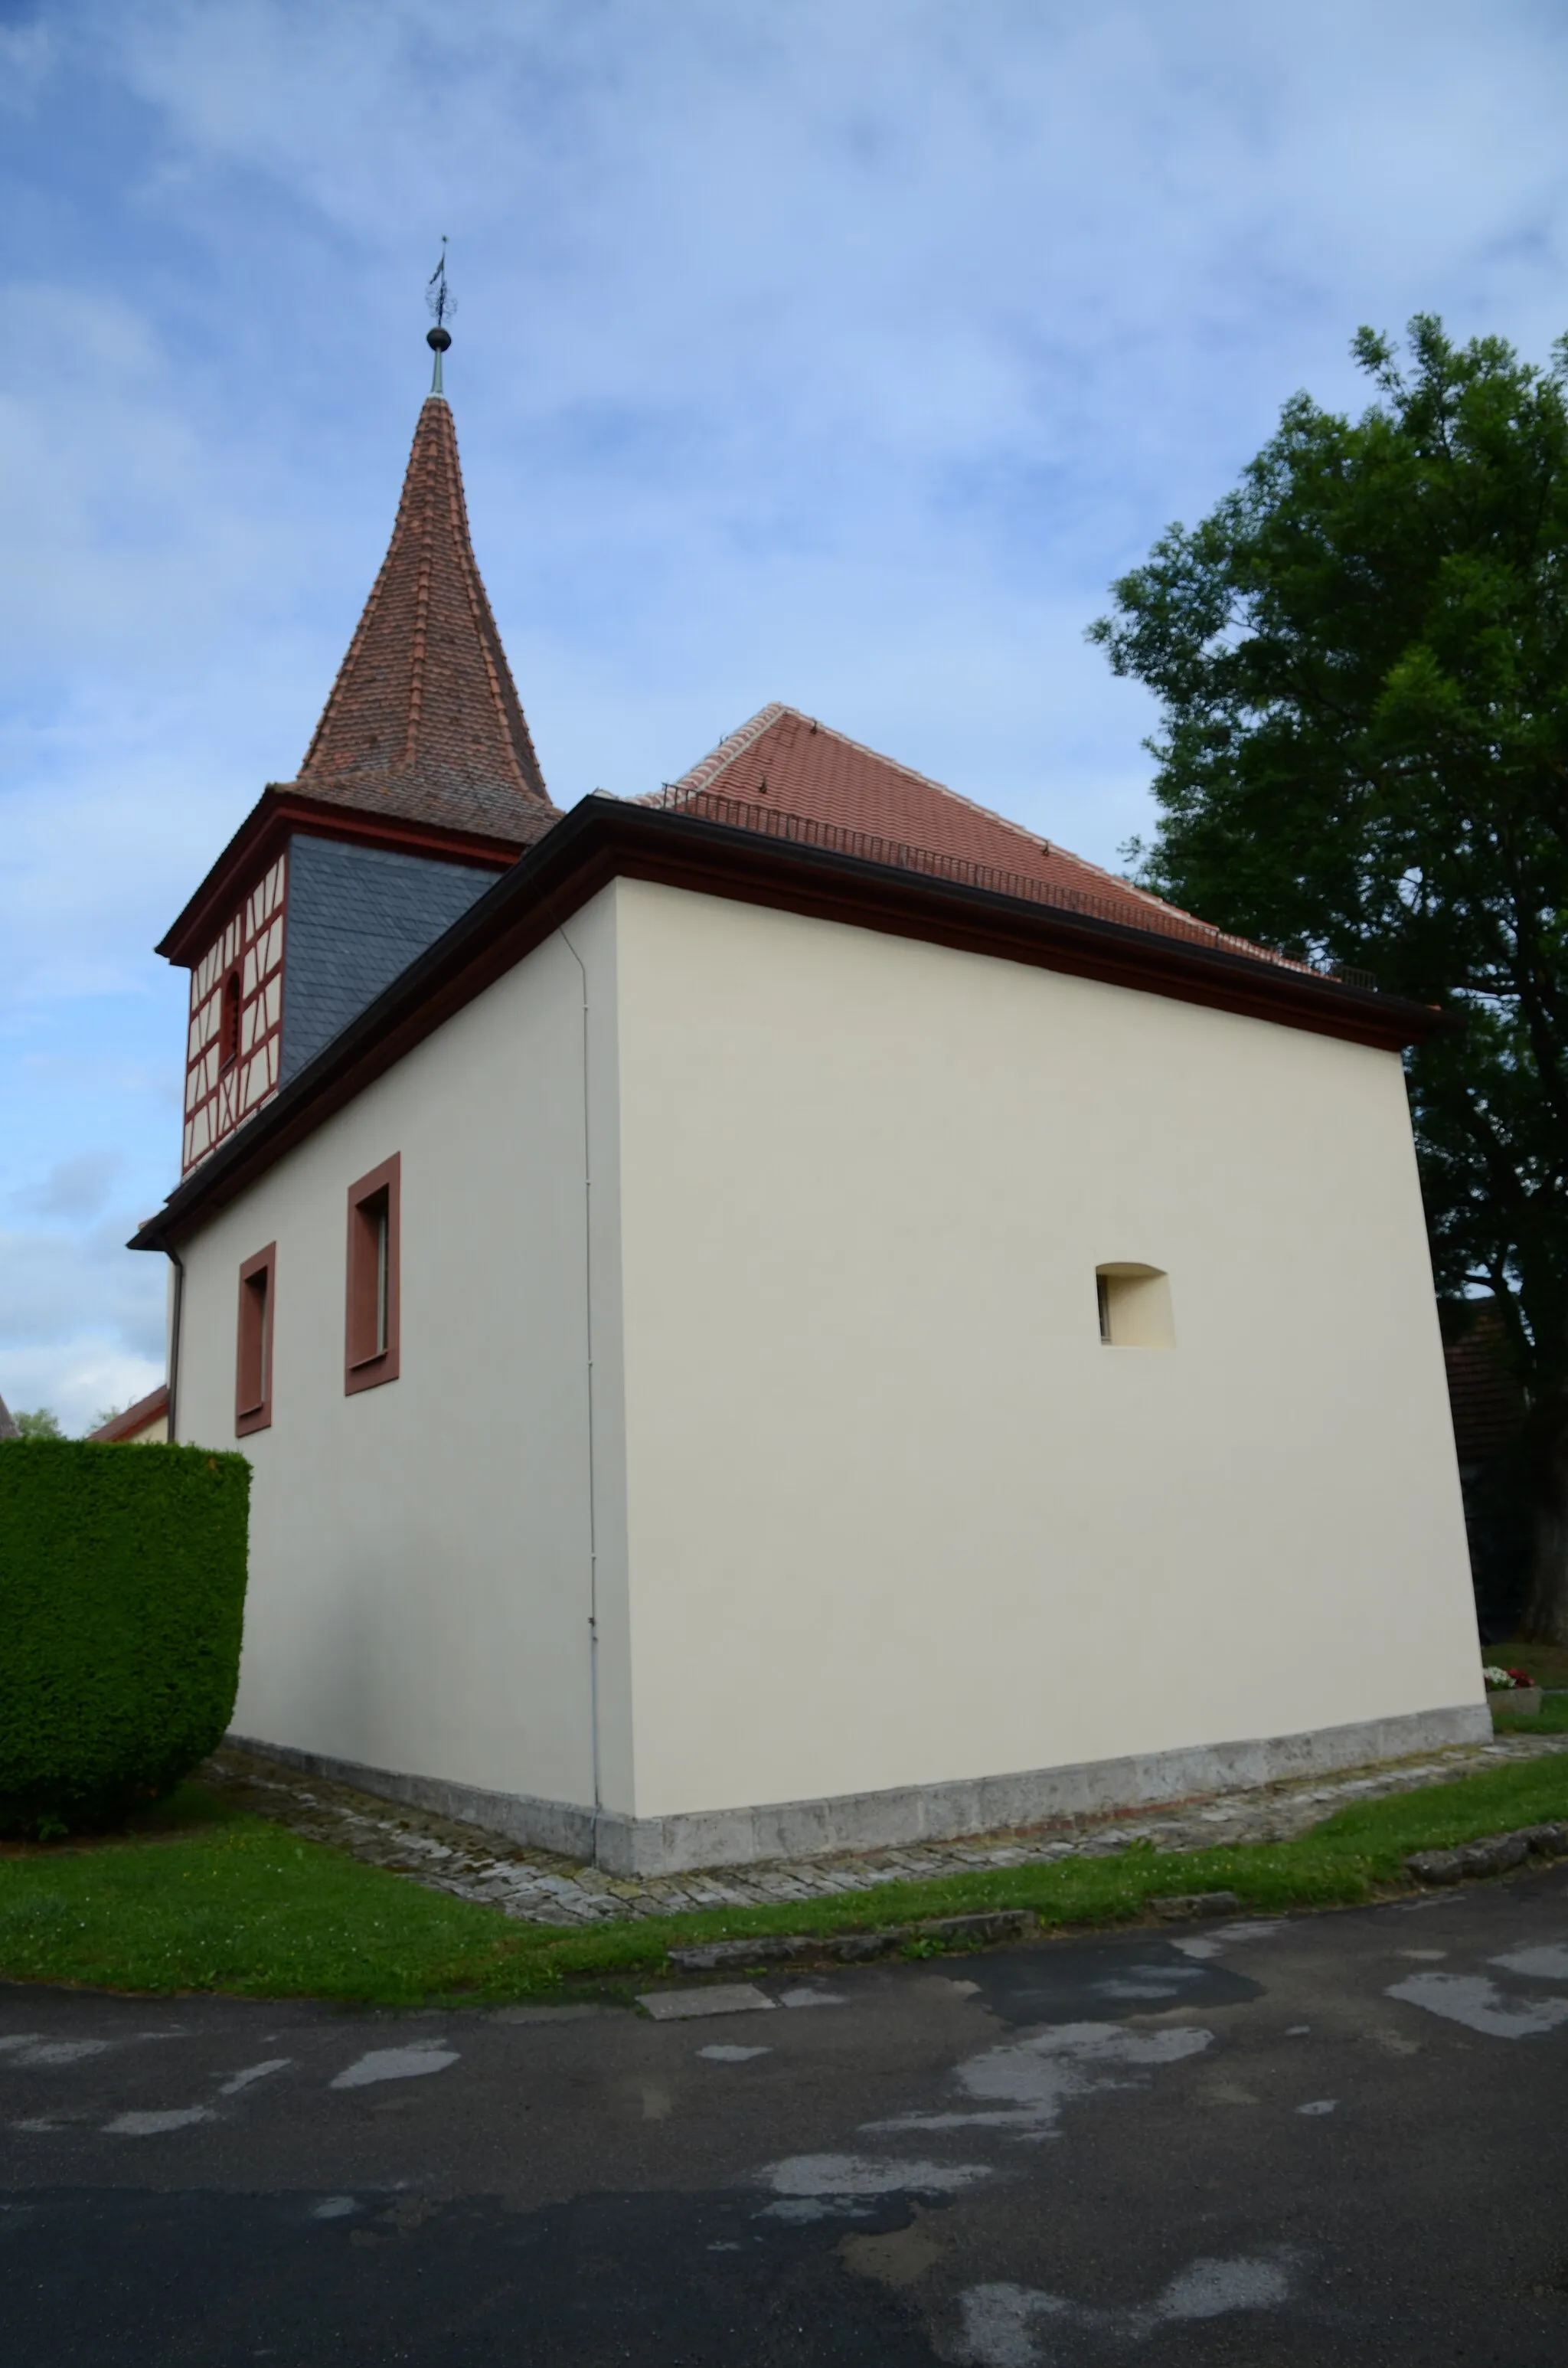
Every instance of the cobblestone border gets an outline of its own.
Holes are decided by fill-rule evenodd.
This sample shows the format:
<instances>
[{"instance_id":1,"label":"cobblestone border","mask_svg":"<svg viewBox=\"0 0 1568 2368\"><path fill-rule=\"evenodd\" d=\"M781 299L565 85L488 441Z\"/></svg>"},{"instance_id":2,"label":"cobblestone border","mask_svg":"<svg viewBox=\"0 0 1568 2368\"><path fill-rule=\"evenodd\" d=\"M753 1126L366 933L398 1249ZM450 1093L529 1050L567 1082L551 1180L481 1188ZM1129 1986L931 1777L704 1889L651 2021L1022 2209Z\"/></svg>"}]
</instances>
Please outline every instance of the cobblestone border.
<instances>
[{"instance_id":1,"label":"cobblestone border","mask_svg":"<svg viewBox=\"0 0 1568 2368\"><path fill-rule=\"evenodd\" d=\"M493 1833L387 1801L250 1751L224 1746L200 1770L203 1782L238 1805L368 1862L532 1923L577 1927L728 1907L775 1905L865 1892L885 1883L938 1878L962 1871L1108 1855L1144 1841L1170 1853L1290 1839L1352 1799L1382 1797L1512 1761L1568 1750L1568 1736L1510 1736L1336 1775L1217 1794L1146 1811L1055 1820L1051 1825L898 1849L752 1865L718 1874L620 1877L540 1850L498 1842Z\"/></svg>"}]
</instances>

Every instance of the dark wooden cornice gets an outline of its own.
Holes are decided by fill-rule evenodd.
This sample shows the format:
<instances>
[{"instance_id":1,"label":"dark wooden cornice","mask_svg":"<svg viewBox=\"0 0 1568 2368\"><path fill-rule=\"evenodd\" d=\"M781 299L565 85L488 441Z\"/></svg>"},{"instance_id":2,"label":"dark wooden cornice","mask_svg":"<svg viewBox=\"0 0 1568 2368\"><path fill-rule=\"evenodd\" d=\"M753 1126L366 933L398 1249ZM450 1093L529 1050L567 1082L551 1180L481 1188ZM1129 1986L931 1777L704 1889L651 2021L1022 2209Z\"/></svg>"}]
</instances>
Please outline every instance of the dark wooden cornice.
<instances>
[{"instance_id":1,"label":"dark wooden cornice","mask_svg":"<svg viewBox=\"0 0 1568 2368\"><path fill-rule=\"evenodd\" d=\"M1092 979L1395 1052L1454 1024L1442 1012L1270 961L1007 894L733 826L596 795L583 800L298 1076L199 1166L133 1238L131 1247L154 1250L183 1243L282 1156L523 958L612 879L631 877Z\"/></svg>"},{"instance_id":2,"label":"dark wooden cornice","mask_svg":"<svg viewBox=\"0 0 1568 2368\"><path fill-rule=\"evenodd\" d=\"M177 965L195 966L244 897L267 871L290 836L301 833L499 871L517 860L518 844L341 804L322 802L287 788L269 784L154 951Z\"/></svg>"}]
</instances>

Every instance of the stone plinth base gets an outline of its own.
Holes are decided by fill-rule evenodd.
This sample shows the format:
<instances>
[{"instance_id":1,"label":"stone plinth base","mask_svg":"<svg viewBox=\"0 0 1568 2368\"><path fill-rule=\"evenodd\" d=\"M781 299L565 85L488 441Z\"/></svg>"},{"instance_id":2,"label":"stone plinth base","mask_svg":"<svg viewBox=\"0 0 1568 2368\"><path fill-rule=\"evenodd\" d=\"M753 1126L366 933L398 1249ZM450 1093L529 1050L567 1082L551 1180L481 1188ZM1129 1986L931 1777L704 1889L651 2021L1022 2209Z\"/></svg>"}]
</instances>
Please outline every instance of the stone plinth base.
<instances>
[{"instance_id":1,"label":"stone plinth base","mask_svg":"<svg viewBox=\"0 0 1568 2368\"><path fill-rule=\"evenodd\" d=\"M1493 1729L1488 1707L1478 1702L1272 1737L1230 1742L1023 1772L819 1799L639 1818L585 1805L494 1792L433 1777L383 1770L335 1757L235 1736L232 1743L391 1799L622 1874L653 1875L903 1846L1231 1792L1488 1739Z\"/></svg>"}]
</instances>

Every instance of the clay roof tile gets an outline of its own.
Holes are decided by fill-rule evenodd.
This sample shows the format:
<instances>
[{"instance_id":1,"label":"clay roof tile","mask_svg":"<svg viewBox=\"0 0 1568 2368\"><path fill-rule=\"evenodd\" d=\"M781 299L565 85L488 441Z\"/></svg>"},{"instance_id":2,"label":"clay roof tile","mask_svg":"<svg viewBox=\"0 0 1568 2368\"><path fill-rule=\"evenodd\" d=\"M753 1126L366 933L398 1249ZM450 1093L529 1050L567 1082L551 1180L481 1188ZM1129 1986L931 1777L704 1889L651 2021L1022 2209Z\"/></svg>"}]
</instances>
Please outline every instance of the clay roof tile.
<instances>
[{"instance_id":1,"label":"clay roof tile","mask_svg":"<svg viewBox=\"0 0 1568 2368\"><path fill-rule=\"evenodd\" d=\"M666 807L722 805L757 828L771 812L865 837L868 852L898 864L924 853L962 867L968 875L993 874L994 884L1083 908L1130 926L1202 938L1288 967L1307 967L1210 928L1201 920L1029 830L778 701L767 706L652 801Z\"/></svg>"},{"instance_id":2,"label":"clay roof tile","mask_svg":"<svg viewBox=\"0 0 1568 2368\"><path fill-rule=\"evenodd\" d=\"M432 394L421 407L390 546L295 782L283 786L323 801L529 845L555 816L472 547L453 419L445 397Z\"/></svg>"}]
</instances>

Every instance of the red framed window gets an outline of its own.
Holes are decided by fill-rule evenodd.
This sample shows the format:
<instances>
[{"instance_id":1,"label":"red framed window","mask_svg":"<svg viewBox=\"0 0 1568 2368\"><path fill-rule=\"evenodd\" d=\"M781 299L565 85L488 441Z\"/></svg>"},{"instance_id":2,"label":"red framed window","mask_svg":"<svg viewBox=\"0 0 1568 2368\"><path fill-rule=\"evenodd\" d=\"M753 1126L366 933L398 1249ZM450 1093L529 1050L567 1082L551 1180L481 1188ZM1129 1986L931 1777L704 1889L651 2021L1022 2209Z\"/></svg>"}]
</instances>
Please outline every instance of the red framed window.
<instances>
[{"instance_id":1,"label":"red framed window","mask_svg":"<svg viewBox=\"0 0 1568 2368\"><path fill-rule=\"evenodd\" d=\"M345 1388L350 1394L398 1379L400 1368L400 1155L395 1155L349 1187L347 1197L347 1292Z\"/></svg>"},{"instance_id":2,"label":"red framed window","mask_svg":"<svg viewBox=\"0 0 1568 2368\"><path fill-rule=\"evenodd\" d=\"M240 1052L242 996L240 974L237 969L232 969L225 979L222 1019L221 1067L226 1071L237 1059Z\"/></svg>"},{"instance_id":3,"label":"red framed window","mask_svg":"<svg viewBox=\"0 0 1568 2368\"><path fill-rule=\"evenodd\" d=\"M275 1242L244 1262L239 1269L235 1417L235 1436L243 1436L270 1426L272 1416L272 1364L277 1247Z\"/></svg>"}]
</instances>

